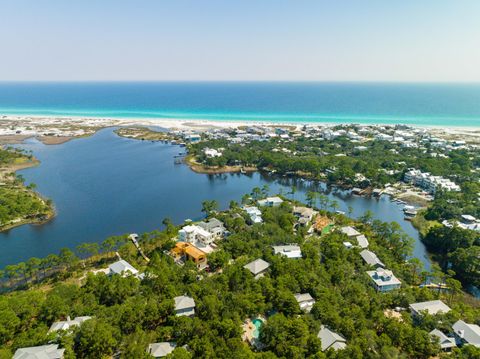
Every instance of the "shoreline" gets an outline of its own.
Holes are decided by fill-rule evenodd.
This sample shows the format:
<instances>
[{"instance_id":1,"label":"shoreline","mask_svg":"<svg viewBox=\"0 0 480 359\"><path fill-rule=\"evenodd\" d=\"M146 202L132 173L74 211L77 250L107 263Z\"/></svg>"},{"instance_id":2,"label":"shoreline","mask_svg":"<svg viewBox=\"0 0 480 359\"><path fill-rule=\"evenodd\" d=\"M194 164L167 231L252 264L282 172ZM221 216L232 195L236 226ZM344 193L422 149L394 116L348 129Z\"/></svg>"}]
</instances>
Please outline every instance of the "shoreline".
<instances>
[{"instance_id":1,"label":"shoreline","mask_svg":"<svg viewBox=\"0 0 480 359\"><path fill-rule=\"evenodd\" d=\"M212 174L235 173L251 173L259 171L259 169L255 167L235 166L225 166L221 167L215 166L216 167L206 166L198 163L192 155L187 155L184 162L193 172L201 174Z\"/></svg>"},{"instance_id":2,"label":"shoreline","mask_svg":"<svg viewBox=\"0 0 480 359\"><path fill-rule=\"evenodd\" d=\"M218 129L253 127L258 126L289 127L294 131L306 125L328 128L344 125L356 125L372 127L396 126L392 124L364 124L352 122L341 123L308 121L294 122L288 121L280 122L255 119L253 115L251 120L246 119L241 121L235 120L214 120L170 118L122 118L71 116L9 115L0 115L0 143L8 144L21 143L26 139L34 137L45 144L50 145L62 144L76 138L87 137L94 134L101 129L112 127L161 128L172 131L177 130L199 132ZM480 126L458 126L452 125L448 127L437 125L407 125L406 126L427 131L438 137L446 139L464 139L468 142L480 144Z\"/></svg>"},{"instance_id":3,"label":"shoreline","mask_svg":"<svg viewBox=\"0 0 480 359\"><path fill-rule=\"evenodd\" d=\"M260 119L254 115L241 119L235 119L229 120L228 118L218 119L187 118L177 117L131 117L87 116L65 115L40 115L36 114L14 115L5 114L0 112L0 127L3 121L19 121L28 119L35 120L43 119L46 120L54 120L60 122L69 121L78 123L85 122L97 123L100 125L105 122L111 123L111 126L145 126L164 127L168 129L179 128L212 127L225 128L231 127L263 125L264 126L284 126L299 127L307 125L326 127L333 127L343 125L351 125L370 126L374 127L403 125L414 128L446 130L450 129L461 130L469 132L473 132L480 131L480 122L478 126L470 126L450 124L446 127L445 125L415 124L402 123L400 119L394 123L387 123L379 121L372 123L353 120L344 120L340 119L338 122L328 121L301 120L297 121L288 120L282 121L276 120Z\"/></svg>"},{"instance_id":4,"label":"shoreline","mask_svg":"<svg viewBox=\"0 0 480 359\"><path fill-rule=\"evenodd\" d=\"M41 218L37 216L30 218L20 218L14 219L6 224L0 226L0 233L27 224L37 225L41 225L46 223L53 219L56 215L55 207L52 202L52 204L48 205L48 211L45 216ZM16 173L18 171L29 168L36 167L40 165L40 161L36 158L32 158L32 159L19 164L12 164L6 167L0 169L0 179L3 179L7 174L12 173ZM27 188L23 183L17 188L20 190L26 191L28 192L40 200L47 206L46 200L40 193L32 189Z\"/></svg>"}]
</instances>

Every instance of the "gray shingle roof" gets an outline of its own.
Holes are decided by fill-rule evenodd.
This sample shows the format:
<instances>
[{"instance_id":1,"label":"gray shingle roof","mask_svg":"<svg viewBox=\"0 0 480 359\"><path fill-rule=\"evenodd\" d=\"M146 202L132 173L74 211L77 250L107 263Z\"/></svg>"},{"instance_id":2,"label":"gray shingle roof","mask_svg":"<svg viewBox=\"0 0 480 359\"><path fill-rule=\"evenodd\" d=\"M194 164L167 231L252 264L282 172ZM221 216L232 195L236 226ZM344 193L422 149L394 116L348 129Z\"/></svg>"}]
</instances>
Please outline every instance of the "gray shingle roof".
<instances>
[{"instance_id":1,"label":"gray shingle roof","mask_svg":"<svg viewBox=\"0 0 480 359\"><path fill-rule=\"evenodd\" d=\"M49 345L39 346L34 347L18 348L14 355L12 359L62 359L65 349L58 349L58 344L53 344Z\"/></svg>"},{"instance_id":2,"label":"gray shingle roof","mask_svg":"<svg viewBox=\"0 0 480 359\"><path fill-rule=\"evenodd\" d=\"M153 357L158 358L165 357L172 352L176 347L176 343L172 342L161 342L159 343L153 343L149 345L148 349L148 353L152 355Z\"/></svg>"},{"instance_id":3,"label":"gray shingle roof","mask_svg":"<svg viewBox=\"0 0 480 359\"><path fill-rule=\"evenodd\" d=\"M133 274L137 274L138 270L136 269L130 264L126 261L122 259L114 263L109 266L110 271L115 274L120 274L124 272L129 272Z\"/></svg>"},{"instance_id":4,"label":"gray shingle roof","mask_svg":"<svg viewBox=\"0 0 480 359\"><path fill-rule=\"evenodd\" d=\"M433 329L429 334L433 337L435 337L439 339L439 343L442 349L447 349L452 348L456 346L455 339L453 338L447 337L444 333L437 329Z\"/></svg>"},{"instance_id":5,"label":"gray shingle roof","mask_svg":"<svg viewBox=\"0 0 480 359\"><path fill-rule=\"evenodd\" d=\"M251 272L255 275L256 275L262 272L267 269L270 265L269 263L260 258L245 265L244 268L248 269Z\"/></svg>"},{"instance_id":6,"label":"gray shingle roof","mask_svg":"<svg viewBox=\"0 0 480 359\"><path fill-rule=\"evenodd\" d=\"M340 229L341 232L345 234L349 237L355 237L361 235L361 233L360 233L354 229L355 228L349 226L345 226Z\"/></svg>"},{"instance_id":7,"label":"gray shingle roof","mask_svg":"<svg viewBox=\"0 0 480 359\"><path fill-rule=\"evenodd\" d=\"M427 311L428 314L433 315L441 313L448 313L451 309L444 303L440 300L433 300L431 301L421 302L410 304L410 308L415 312L417 313L421 313L423 311Z\"/></svg>"},{"instance_id":8,"label":"gray shingle roof","mask_svg":"<svg viewBox=\"0 0 480 359\"><path fill-rule=\"evenodd\" d=\"M366 237L363 234L356 237L356 239L359 247L360 246L362 248L367 248L369 245L369 243Z\"/></svg>"},{"instance_id":9,"label":"gray shingle roof","mask_svg":"<svg viewBox=\"0 0 480 359\"><path fill-rule=\"evenodd\" d=\"M368 265L373 266L379 266L384 267L385 265L379 259L375 253L365 249L360 252L360 254L363 259Z\"/></svg>"},{"instance_id":10,"label":"gray shingle roof","mask_svg":"<svg viewBox=\"0 0 480 359\"><path fill-rule=\"evenodd\" d=\"M322 325L317 337L320 338L322 351L326 351L327 349L331 348L335 350L344 349L346 346L346 340L341 336Z\"/></svg>"},{"instance_id":11,"label":"gray shingle roof","mask_svg":"<svg viewBox=\"0 0 480 359\"><path fill-rule=\"evenodd\" d=\"M193 298L186 296L178 296L174 298L175 306L175 310L181 310L195 307L195 302Z\"/></svg>"},{"instance_id":12,"label":"gray shingle roof","mask_svg":"<svg viewBox=\"0 0 480 359\"><path fill-rule=\"evenodd\" d=\"M456 335L467 343L475 346L480 348L480 327L475 324L469 324L459 319L452 327Z\"/></svg>"}]
</instances>

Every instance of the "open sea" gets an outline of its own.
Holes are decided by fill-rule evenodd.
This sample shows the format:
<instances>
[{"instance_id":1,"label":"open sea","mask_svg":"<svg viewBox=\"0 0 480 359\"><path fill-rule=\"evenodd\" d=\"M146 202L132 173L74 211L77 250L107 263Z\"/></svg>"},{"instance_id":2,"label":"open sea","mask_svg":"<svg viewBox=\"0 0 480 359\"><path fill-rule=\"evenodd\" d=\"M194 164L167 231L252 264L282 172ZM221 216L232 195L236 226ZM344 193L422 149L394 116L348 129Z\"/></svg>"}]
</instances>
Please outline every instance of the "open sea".
<instances>
[{"instance_id":1,"label":"open sea","mask_svg":"<svg viewBox=\"0 0 480 359\"><path fill-rule=\"evenodd\" d=\"M29 83L4 83L0 84L0 114L72 116L122 118L155 118L202 119L228 121L307 122L383 124L401 124L468 127L480 125L480 84L431 84L385 83L291 83L231 82L141 82Z\"/></svg>"}]
</instances>

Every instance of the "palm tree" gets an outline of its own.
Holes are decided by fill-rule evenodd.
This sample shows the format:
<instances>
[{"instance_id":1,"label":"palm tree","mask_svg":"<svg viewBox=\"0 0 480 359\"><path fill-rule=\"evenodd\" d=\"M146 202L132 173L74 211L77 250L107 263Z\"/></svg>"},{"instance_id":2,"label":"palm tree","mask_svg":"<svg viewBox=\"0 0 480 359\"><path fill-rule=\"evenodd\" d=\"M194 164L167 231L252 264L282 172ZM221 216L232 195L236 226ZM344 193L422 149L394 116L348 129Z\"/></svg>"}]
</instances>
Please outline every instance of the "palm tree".
<instances>
[{"instance_id":1,"label":"palm tree","mask_svg":"<svg viewBox=\"0 0 480 359\"><path fill-rule=\"evenodd\" d=\"M218 209L218 202L215 200L208 201L208 200L202 202L202 213L203 211L206 215L207 218L211 213L217 209Z\"/></svg>"},{"instance_id":2,"label":"palm tree","mask_svg":"<svg viewBox=\"0 0 480 359\"><path fill-rule=\"evenodd\" d=\"M252 193L251 193L253 198L256 200L260 199L262 195L262 190L258 187L256 187L252 189Z\"/></svg>"}]
</instances>

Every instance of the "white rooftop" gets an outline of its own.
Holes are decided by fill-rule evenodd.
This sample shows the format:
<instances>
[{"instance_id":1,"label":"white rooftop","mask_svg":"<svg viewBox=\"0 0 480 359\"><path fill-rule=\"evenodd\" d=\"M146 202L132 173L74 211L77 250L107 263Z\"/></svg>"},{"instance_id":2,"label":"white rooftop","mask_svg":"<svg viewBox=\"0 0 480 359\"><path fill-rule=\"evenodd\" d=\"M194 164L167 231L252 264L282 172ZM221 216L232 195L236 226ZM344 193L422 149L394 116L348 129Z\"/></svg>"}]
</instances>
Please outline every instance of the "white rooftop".
<instances>
[{"instance_id":1,"label":"white rooftop","mask_svg":"<svg viewBox=\"0 0 480 359\"><path fill-rule=\"evenodd\" d=\"M332 331L326 327L322 325L320 330L317 336L321 341L321 350L324 351L331 348L335 350L340 350L346 348L346 340L340 335Z\"/></svg>"},{"instance_id":2,"label":"white rooftop","mask_svg":"<svg viewBox=\"0 0 480 359\"><path fill-rule=\"evenodd\" d=\"M281 245L277 246L273 246L274 252L276 254L280 254L285 256L288 258L300 258L302 257L302 253L300 247L297 245Z\"/></svg>"},{"instance_id":3,"label":"white rooftop","mask_svg":"<svg viewBox=\"0 0 480 359\"><path fill-rule=\"evenodd\" d=\"M468 344L476 346L476 347L480 347L480 327L475 324L469 324L459 319L452 327L456 335Z\"/></svg>"},{"instance_id":4,"label":"white rooftop","mask_svg":"<svg viewBox=\"0 0 480 359\"><path fill-rule=\"evenodd\" d=\"M433 315L441 313L448 313L451 309L444 303L440 300L432 300L434 301L429 301L421 302L410 304L410 308L416 313L419 314L425 310L428 314Z\"/></svg>"},{"instance_id":5,"label":"white rooftop","mask_svg":"<svg viewBox=\"0 0 480 359\"><path fill-rule=\"evenodd\" d=\"M375 266L379 266L384 267L385 265L380 260L374 252L370 251L365 249L360 252L360 254L363 259L368 265Z\"/></svg>"},{"instance_id":6,"label":"white rooftop","mask_svg":"<svg viewBox=\"0 0 480 359\"><path fill-rule=\"evenodd\" d=\"M59 359L63 358L63 354L66 349L58 349L58 344L50 344L52 345L47 345L32 347L21 348L17 349L12 359Z\"/></svg>"},{"instance_id":7,"label":"white rooftop","mask_svg":"<svg viewBox=\"0 0 480 359\"><path fill-rule=\"evenodd\" d=\"M374 271L367 271L367 273L375 283L379 287L391 285L397 285L401 284L401 281L397 278L395 276L392 271L386 269L380 268Z\"/></svg>"},{"instance_id":8,"label":"white rooftop","mask_svg":"<svg viewBox=\"0 0 480 359\"><path fill-rule=\"evenodd\" d=\"M161 342L159 343L155 343L149 344L148 349L148 353L154 357L155 358L160 358L165 357L169 354L173 352L173 351L176 347L176 343L172 342Z\"/></svg>"},{"instance_id":9,"label":"white rooftop","mask_svg":"<svg viewBox=\"0 0 480 359\"><path fill-rule=\"evenodd\" d=\"M345 234L349 237L355 237L361 235L361 233L355 230L353 227L349 226L345 226L340 229L341 232Z\"/></svg>"},{"instance_id":10,"label":"white rooftop","mask_svg":"<svg viewBox=\"0 0 480 359\"><path fill-rule=\"evenodd\" d=\"M84 321L91 319L91 317L89 316L80 316L82 317L77 317L72 320L68 316L67 319L68 320L55 322L50 326L49 332L53 332L61 330L67 330L72 327L76 326L80 326Z\"/></svg>"},{"instance_id":11,"label":"white rooftop","mask_svg":"<svg viewBox=\"0 0 480 359\"><path fill-rule=\"evenodd\" d=\"M358 236L357 235L356 239L359 247L363 248L367 248L369 245L369 243L366 237L363 234Z\"/></svg>"},{"instance_id":12,"label":"white rooftop","mask_svg":"<svg viewBox=\"0 0 480 359\"><path fill-rule=\"evenodd\" d=\"M434 337L438 338L440 346L443 349L449 349L457 346L454 338L447 337L444 333L437 329L433 329L429 334L433 337Z\"/></svg>"},{"instance_id":13,"label":"white rooftop","mask_svg":"<svg viewBox=\"0 0 480 359\"><path fill-rule=\"evenodd\" d=\"M110 272L113 274L120 274L124 273L129 272L135 275L138 274L138 270L136 269L126 261L122 259L114 263L109 266Z\"/></svg>"}]
</instances>

